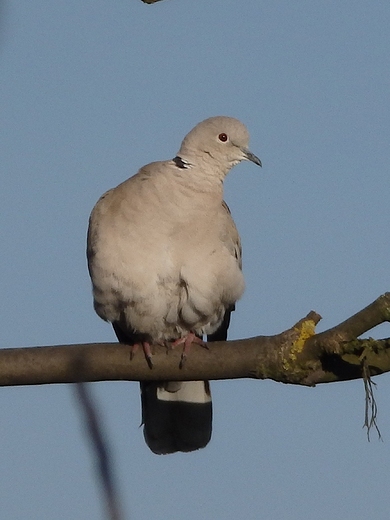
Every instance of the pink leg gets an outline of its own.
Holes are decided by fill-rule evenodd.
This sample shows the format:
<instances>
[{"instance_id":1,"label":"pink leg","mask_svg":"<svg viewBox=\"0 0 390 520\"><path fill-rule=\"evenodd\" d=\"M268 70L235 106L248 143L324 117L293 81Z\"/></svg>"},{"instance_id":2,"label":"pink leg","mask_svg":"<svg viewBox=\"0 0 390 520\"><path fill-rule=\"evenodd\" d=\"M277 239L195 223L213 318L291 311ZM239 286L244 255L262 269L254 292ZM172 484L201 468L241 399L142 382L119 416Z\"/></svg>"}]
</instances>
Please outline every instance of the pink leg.
<instances>
[{"instance_id":1,"label":"pink leg","mask_svg":"<svg viewBox=\"0 0 390 520\"><path fill-rule=\"evenodd\" d=\"M195 343L207 349L209 348L206 343L192 332L189 332L183 337L176 340L172 343L172 348L175 348L176 346L184 344L183 350L182 352L180 364L180 368L183 367L188 355L191 348L192 343Z\"/></svg>"},{"instance_id":2,"label":"pink leg","mask_svg":"<svg viewBox=\"0 0 390 520\"><path fill-rule=\"evenodd\" d=\"M141 345L143 350L143 351L149 367L152 368L153 366L152 358L152 354L151 350L150 343L146 342L142 342L140 343L136 343L132 346L130 356L131 361L139 348Z\"/></svg>"}]
</instances>

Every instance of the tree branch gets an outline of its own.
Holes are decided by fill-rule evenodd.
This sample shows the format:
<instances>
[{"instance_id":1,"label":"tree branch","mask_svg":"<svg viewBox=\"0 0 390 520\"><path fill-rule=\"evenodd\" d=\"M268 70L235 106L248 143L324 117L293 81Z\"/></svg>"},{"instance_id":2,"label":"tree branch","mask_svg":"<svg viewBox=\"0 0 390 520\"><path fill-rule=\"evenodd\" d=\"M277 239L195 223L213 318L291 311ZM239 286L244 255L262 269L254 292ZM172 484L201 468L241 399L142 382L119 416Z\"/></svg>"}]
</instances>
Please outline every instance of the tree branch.
<instances>
[{"instance_id":1,"label":"tree branch","mask_svg":"<svg viewBox=\"0 0 390 520\"><path fill-rule=\"evenodd\" d=\"M111 380L189 380L246 378L269 379L285 383L313 386L318 383L323 383L361 378L363 359L372 376L390 371L390 338L378 340L357 338L379 324L390 320L390 293L385 293L367 307L338 325L320 334L315 334L315 327L321 318L314 310L288 330L273 336L260 336L241 340L213 343L208 350L194 344L184 367L179 369L181 349L170 349L157 345L152 346L154 366L151 370L140 352L130 361L130 346L116 343L71 345L6 349L0 350L0 386L66 383Z\"/></svg>"}]
</instances>

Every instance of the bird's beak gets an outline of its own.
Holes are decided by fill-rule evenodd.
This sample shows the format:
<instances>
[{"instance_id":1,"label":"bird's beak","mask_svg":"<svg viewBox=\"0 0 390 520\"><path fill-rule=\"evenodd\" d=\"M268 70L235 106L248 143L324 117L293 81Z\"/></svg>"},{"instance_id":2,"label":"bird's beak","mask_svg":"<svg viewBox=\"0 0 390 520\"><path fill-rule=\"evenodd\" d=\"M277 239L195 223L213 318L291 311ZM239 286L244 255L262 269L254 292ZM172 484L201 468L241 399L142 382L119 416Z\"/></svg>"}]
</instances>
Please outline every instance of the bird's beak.
<instances>
[{"instance_id":1,"label":"bird's beak","mask_svg":"<svg viewBox=\"0 0 390 520\"><path fill-rule=\"evenodd\" d=\"M246 148L242 148L242 150L245 159L252 162L261 167L262 167L262 164L260 159L247 149Z\"/></svg>"}]
</instances>

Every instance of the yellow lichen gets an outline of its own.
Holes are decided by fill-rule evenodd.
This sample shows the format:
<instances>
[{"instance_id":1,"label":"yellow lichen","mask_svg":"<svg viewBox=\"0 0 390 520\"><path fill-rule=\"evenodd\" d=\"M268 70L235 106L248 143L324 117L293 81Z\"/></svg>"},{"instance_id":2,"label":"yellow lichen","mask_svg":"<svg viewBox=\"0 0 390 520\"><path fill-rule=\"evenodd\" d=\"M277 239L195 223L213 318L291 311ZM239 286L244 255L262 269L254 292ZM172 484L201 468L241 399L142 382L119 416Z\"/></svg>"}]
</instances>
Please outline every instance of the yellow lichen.
<instances>
[{"instance_id":1,"label":"yellow lichen","mask_svg":"<svg viewBox=\"0 0 390 520\"><path fill-rule=\"evenodd\" d=\"M298 333L298 336L293 343L291 348L289 351L288 358L283 359L283 368L286 370L291 370L291 362L294 363L297 359L298 354L302 352L306 341L315 334L315 328L316 324L311 318L302 322L299 326L293 329Z\"/></svg>"}]
</instances>

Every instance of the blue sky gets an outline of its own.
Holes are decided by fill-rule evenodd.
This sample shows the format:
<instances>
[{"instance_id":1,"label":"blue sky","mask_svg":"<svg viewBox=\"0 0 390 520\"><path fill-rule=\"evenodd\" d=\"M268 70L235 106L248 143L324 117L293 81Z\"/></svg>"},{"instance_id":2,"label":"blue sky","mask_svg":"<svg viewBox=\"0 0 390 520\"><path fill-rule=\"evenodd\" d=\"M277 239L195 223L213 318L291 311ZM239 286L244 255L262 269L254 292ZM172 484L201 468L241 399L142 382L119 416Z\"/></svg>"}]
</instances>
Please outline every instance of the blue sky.
<instances>
[{"instance_id":1,"label":"blue sky","mask_svg":"<svg viewBox=\"0 0 390 520\"><path fill-rule=\"evenodd\" d=\"M251 134L251 150L263 160L262 170L247 162L233 169L226 182L226 197L242 237L247 288L232 320L231 339L283 331L313 308L323 316L318 331L333 326L389 290L390 162L390 3L353 1L166 0L151 6L136 0L56 0L2 2L0 48L1 174L0 207L1 264L0 347L8 347L113 341L113 331L94 314L85 258L85 237L89 213L99 196L151 161L173 158L185 134L200 120L213 115L229 115L244 121ZM388 519L390 475L390 376L376 377L380 427L385 442L368 441L362 427L364 416L364 393L362 381L319 386L313 390L265 381L233 381L213 382L214 432L211 444L201 452L158 457L147 450L140 427L139 391L137 383L97 383L92 385L110 440L125 511L133 520L200 518L296 520L301 518ZM71 386L64 385L1 389L0 497L2 516L8 520L35 519L103 518L93 462ZM390 326L384 324L369 334L374 337L390 336Z\"/></svg>"}]
</instances>

